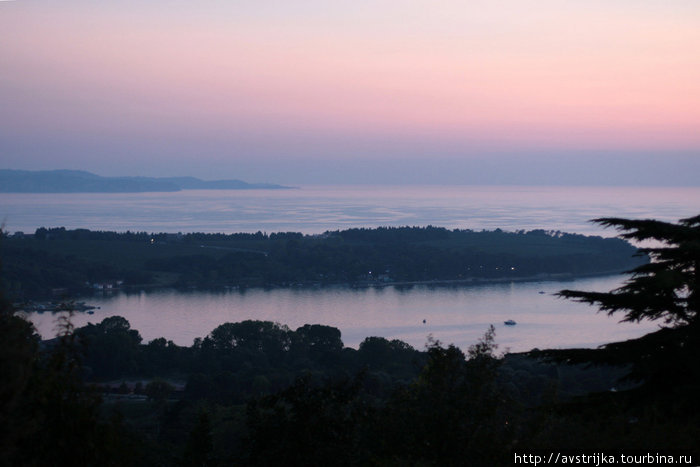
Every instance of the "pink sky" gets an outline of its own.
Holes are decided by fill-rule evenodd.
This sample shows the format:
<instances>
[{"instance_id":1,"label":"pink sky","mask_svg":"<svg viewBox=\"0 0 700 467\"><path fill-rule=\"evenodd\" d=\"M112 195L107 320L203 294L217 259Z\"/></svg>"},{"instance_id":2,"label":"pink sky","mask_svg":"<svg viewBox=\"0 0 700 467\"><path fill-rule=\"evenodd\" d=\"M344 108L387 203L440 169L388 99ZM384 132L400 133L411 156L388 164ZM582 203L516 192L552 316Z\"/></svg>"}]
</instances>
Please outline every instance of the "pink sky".
<instances>
[{"instance_id":1,"label":"pink sky","mask_svg":"<svg viewBox=\"0 0 700 467\"><path fill-rule=\"evenodd\" d=\"M175 175L193 171L204 161L220 167L216 171L200 169L193 175L266 178L293 184L288 166L327 165L321 175L331 176L334 161L374 159L385 161L409 159L416 164L450 160L465 164L491 157L538 159L540 154L596 158L605 153L628 158L638 151L664 165L671 153L680 170L698 167L700 141L700 2L675 0L599 1L432 1L276 2L260 1L49 2L41 1L0 2L0 152L6 168L84 168L105 174ZM269 172L278 161L289 164L282 175Z\"/></svg>"}]
</instances>

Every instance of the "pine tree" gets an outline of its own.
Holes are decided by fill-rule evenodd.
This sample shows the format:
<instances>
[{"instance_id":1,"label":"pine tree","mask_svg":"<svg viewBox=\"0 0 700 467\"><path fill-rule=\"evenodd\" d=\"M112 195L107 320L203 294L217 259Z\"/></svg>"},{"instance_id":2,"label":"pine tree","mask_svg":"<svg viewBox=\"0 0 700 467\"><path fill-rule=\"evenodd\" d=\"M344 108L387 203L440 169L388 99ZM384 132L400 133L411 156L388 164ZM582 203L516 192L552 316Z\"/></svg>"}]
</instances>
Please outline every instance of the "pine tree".
<instances>
[{"instance_id":1,"label":"pine tree","mask_svg":"<svg viewBox=\"0 0 700 467\"><path fill-rule=\"evenodd\" d=\"M700 215L671 223L654 220L632 220L617 218L600 218L593 221L604 226L616 228L624 239L644 242L653 246L639 249L640 254L648 254L650 261L630 271L631 277L619 288L606 293L562 290L558 296L595 305L610 316L621 313L623 322L636 322L647 320L660 322L660 329L637 339L606 344L596 349L574 349L533 352L534 355L569 363L611 364L630 367L626 379L638 383L651 393L675 391L688 392L700 382L700 326L698 322L698 313L700 309Z\"/></svg>"}]
</instances>

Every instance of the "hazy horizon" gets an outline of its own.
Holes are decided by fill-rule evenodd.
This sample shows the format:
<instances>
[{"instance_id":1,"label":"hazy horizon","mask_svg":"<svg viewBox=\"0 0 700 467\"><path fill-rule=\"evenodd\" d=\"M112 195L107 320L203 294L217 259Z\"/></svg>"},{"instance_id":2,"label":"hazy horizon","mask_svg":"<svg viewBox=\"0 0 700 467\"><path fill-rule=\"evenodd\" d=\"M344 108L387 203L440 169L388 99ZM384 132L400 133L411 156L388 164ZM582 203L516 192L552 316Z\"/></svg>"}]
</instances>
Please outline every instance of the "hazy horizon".
<instances>
[{"instance_id":1,"label":"hazy horizon","mask_svg":"<svg viewBox=\"0 0 700 467\"><path fill-rule=\"evenodd\" d=\"M588 187L655 187L662 188L685 187L700 187L700 180L693 175L700 172L689 172L679 171L677 175L685 176L673 178L673 170L667 167L659 177L659 171L655 173L650 169L646 171L650 176L645 178L643 171L640 167L632 168L625 177L618 177L614 172L588 178L579 176L575 177L562 173L556 173L554 177L551 171L541 174L527 174L527 176L512 172L498 173L498 167L491 166L488 173L478 172L478 176L469 176L462 173L457 177L445 177L440 181L424 177L425 174L413 172L410 168L404 166L401 173L394 173L389 176L382 176L372 172L365 177L332 176L325 179L314 179L307 177L299 177L303 182L290 181L281 186L298 189L306 187L381 186L466 186L503 187L559 187L566 186L583 188ZM280 183L269 178L249 179L235 175L235 170L226 175L197 175L167 168L155 168L137 173L93 171L78 167L48 167L41 169L6 167L0 169L38 171L84 171L103 177L127 178L134 177L164 178L177 177L194 177L204 181L237 180L253 184ZM590 171L591 167L579 167Z\"/></svg>"},{"instance_id":2,"label":"hazy horizon","mask_svg":"<svg viewBox=\"0 0 700 467\"><path fill-rule=\"evenodd\" d=\"M604 187L402 186L304 186L298 190L186 190L175 192L117 193L1 193L0 218L8 231L34 232L39 227L58 227L113 231L239 233L271 232L299 232L312 235L340 229L415 226L434 226L452 229L500 229L508 231L543 229L593 235L614 236L617 232L590 222L595 217L653 218L670 222L696 215L700 210L700 187Z\"/></svg>"},{"instance_id":3,"label":"hazy horizon","mask_svg":"<svg viewBox=\"0 0 700 467\"><path fill-rule=\"evenodd\" d=\"M193 176L207 180L230 179L291 185L378 184L646 186L699 186L700 177L700 2L650 0L576 3L547 0L534 4L520 0L461 2L328 2L312 0L284 3L266 1L136 2L102 3L71 0L65 2L23 1L0 2L0 103L0 154L2 167L28 170L81 169L105 176Z\"/></svg>"}]
</instances>

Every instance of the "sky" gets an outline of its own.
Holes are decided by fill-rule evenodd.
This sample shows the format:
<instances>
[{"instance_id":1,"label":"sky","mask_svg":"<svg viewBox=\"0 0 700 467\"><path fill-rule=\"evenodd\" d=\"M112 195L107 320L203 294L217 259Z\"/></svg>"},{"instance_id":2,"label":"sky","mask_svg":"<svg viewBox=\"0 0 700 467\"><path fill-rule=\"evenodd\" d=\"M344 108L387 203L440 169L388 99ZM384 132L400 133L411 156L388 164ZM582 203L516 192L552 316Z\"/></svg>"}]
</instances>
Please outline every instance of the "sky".
<instances>
[{"instance_id":1,"label":"sky","mask_svg":"<svg viewBox=\"0 0 700 467\"><path fill-rule=\"evenodd\" d=\"M88 170L101 175L196 176L206 179L236 178L248 181L293 184L417 184L700 185L700 3L696 0L468 0L277 0L24 1L0 1L0 168L39 170L66 168Z\"/></svg>"}]
</instances>

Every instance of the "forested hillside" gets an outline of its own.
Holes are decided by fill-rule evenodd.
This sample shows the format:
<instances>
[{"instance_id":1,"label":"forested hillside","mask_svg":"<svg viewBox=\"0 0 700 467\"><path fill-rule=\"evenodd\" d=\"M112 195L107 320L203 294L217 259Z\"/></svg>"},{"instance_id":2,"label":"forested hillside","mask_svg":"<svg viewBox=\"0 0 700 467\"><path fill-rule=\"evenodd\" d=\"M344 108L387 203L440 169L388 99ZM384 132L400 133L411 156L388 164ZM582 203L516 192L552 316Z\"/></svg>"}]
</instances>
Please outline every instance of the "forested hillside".
<instances>
[{"instance_id":1,"label":"forested hillside","mask_svg":"<svg viewBox=\"0 0 700 467\"><path fill-rule=\"evenodd\" d=\"M30 326L0 294L0 365L3 377L0 381L0 465L470 465L479 466L512 465L516 456L556 452L588 457L588 463L642 464L695 464L700 433L698 402L698 239L700 216L671 224L657 221L599 220L624 232L622 238L663 240L660 247L645 249L652 261L638 266L623 287L607 293L564 290L560 295L598 305L603 312L624 314L624 320L663 320L662 329L637 339L607 344L596 349L548 349L521 354L499 354L493 326L486 329L483 338L464 350L429 339L421 351L401 341L369 336L355 349L344 347L339 329L310 323L295 329L265 320L223 323L185 348L161 338L146 343L125 318L113 316L74 330L65 314L60 320L58 338L41 342ZM418 244L445 247L459 243L442 229L331 232L323 239L365 245L366 236L405 234ZM94 233L93 243L127 240L150 249L165 240L140 234ZM236 247L255 251L273 236L242 235ZM75 233L60 230L41 232L29 241L45 244ZM508 239L539 239L543 235L519 233ZM289 233L299 243L315 239ZM557 241L568 236L544 235ZM127 267L131 257L114 267ZM219 248L231 237L221 236Z\"/></svg>"},{"instance_id":2,"label":"forested hillside","mask_svg":"<svg viewBox=\"0 0 700 467\"><path fill-rule=\"evenodd\" d=\"M76 294L101 285L132 287L174 286L179 287L268 287L321 284L376 285L407 282L471 281L500 279L518 280L547 275L565 277L627 270L642 263L644 258L634 257L636 249L624 240L537 230L526 232L452 230L430 226L333 231L318 235L303 235L299 233L177 234L126 233L40 228L32 235L8 235L1 244L8 294L15 300L45 297L58 290L64 293Z\"/></svg>"}]
</instances>

